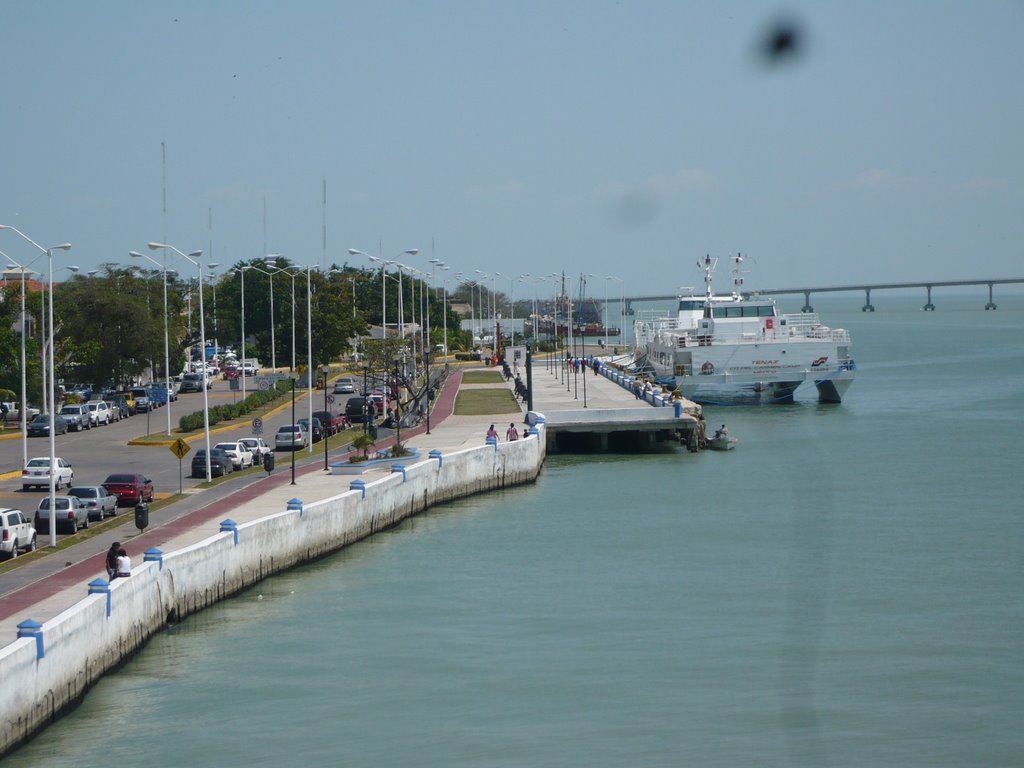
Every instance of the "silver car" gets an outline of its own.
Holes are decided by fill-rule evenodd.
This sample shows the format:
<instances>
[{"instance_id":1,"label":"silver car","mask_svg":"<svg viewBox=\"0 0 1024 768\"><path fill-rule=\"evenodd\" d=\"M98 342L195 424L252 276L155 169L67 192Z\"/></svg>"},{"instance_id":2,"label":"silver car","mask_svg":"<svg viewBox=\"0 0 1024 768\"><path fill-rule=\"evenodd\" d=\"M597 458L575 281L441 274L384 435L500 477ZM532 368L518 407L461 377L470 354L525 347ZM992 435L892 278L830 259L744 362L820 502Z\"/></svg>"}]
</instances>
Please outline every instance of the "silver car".
<instances>
[{"instance_id":1,"label":"silver car","mask_svg":"<svg viewBox=\"0 0 1024 768\"><path fill-rule=\"evenodd\" d=\"M117 514L117 497L112 494L102 485L96 486L76 486L69 488L66 495L76 497L80 499L90 519L102 520L105 516L113 516Z\"/></svg>"},{"instance_id":2,"label":"silver car","mask_svg":"<svg viewBox=\"0 0 1024 768\"><path fill-rule=\"evenodd\" d=\"M307 447L307 436L301 425L295 424L280 426L275 436L275 450L295 450Z\"/></svg>"},{"instance_id":3,"label":"silver car","mask_svg":"<svg viewBox=\"0 0 1024 768\"><path fill-rule=\"evenodd\" d=\"M64 418L67 423L69 430L80 431L91 428L92 420L86 405L78 404L67 404L62 407L60 413Z\"/></svg>"},{"instance_id":4,"label":"silver car","mask_svg":"<svg viewBox=\"0 0 1024 768\"><path fill-rule=\"evenodd\" d=\"M79 528L89 528L89 517L87 509L79 498L74 496L56 496L54 500L55 504L55 521L58 531L62 528L73 534L77 532ZM40 533L49 533L51 512L50 507L50 499L48 496L41 499L34 518L34 527Z\"/></svg>"}]
</instances>

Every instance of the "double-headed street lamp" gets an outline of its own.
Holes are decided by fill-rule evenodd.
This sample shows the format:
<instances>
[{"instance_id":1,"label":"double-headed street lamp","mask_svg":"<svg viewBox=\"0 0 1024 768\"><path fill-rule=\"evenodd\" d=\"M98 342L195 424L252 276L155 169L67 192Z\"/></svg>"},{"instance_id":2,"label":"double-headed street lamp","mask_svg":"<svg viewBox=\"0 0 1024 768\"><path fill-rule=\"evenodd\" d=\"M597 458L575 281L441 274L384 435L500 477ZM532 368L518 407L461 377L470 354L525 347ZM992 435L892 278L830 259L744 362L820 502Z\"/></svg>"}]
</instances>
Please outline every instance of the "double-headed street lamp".
<instances>
[{"instance_id":1,"label":"double-headed street lamp","mask_svg":"<svg viewBox=\"0 0 1024 768\"><path fill-rule=\"evenodd\" d=\"M26 465L28 460L27 445L27 371L26 346L26 328L27 324L26 307L26 276L33 273L29 272L29 265L23 265L16 262L1 251L0 255L10 261L9 269L17 268L20 272L21 284L20 352L21 380L21 400L19 410L19 415L22 437L23 459L22 465ZM45 376L41 386L45 392L46 385Z\"/></svg>"},{"instance_id":2,"label":"double-headed street lamp","mask_svg":"<svg viewBox=\"0 0 1024 768\"><path fill-rule=\"evenodd\" d=\"M172 245L155 242L150 242L146 245L152 250L163 249L170 249L191 263L196 267L199 280L200 322L200 329L203 371L203 416L204 426L206 482L212 481L208 394L206 383L207 374L206 363L206 347L203 278L203 268L199 259L202 255L202 250L196 250L187 255ZM211 268L217 264L210 264Z\"/></svg>"},{"instance_id":3,"label":"double-headed street lamp","mask_svg":"<svg viewBox=\"0 0 1024 768\"><path fill-rule=\"evenodd\" d=\"M146 259L162 270L163 279L164 331L165 370L167 401L165 405L167 418L166 435L171 437L171 375L169 361L169 345L167 279L168 270L165 250L164 255L164 260L162 264L151 257L137 251L130 251L129 255L134 258Z\"/></svg>"},{"instance_id":4,"label":"double-headed street lamp","mask_svg":"<svg viewBox=\"0 0 1024 768\"><path fill-rule=\"evenodd\" d=\"M382 277L382 326L383 338L387 338L386 309L386 287L385 274L387 266L397 264L397 262L392 260L386 260L376 257L357 249L350 248L348 251L351 256L362 256L366 257L371 261L381 263ZM399 256L404 255L414 255L418 254L419 250L414 248L402 252ZM399 283L399 300L400 320L402 317L401 304L402 300L401 291L401 280Z\"/></svg>"},{"instance_id":5,"label":"double-headed street lamp","mask_svg":"<svg viewBox=\"0 0 1024 768\"><path fill-rule=\"evenodd\" d=\"M55 335L53 329L53 250L69 250L72 246L69 242L48 248L41 246L18 229L10 225L0 224L0 229L7 229L14 232L47 255L48 267L49 294L47 311L50 331L49 362L49 376L48 387L50 394L49 423L50 474L49 493L49 507L50 515L49 534L50 546L56 546L56 504L55 500L56 490L55 486L56 474L55 417L56 404L55 399L54 354Z\"/></svg>"}]
</instances>

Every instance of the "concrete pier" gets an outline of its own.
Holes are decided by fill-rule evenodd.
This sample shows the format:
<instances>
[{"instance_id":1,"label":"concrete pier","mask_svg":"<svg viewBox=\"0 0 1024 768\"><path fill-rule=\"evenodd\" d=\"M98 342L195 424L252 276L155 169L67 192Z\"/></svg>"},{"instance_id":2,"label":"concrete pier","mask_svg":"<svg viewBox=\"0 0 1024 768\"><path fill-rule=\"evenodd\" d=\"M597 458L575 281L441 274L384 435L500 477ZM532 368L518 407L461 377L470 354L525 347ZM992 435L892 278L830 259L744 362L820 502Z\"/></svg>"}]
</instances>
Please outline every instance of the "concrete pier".
<instances>
[{"instance_id":1,"label":"concrete pier","mask_svg":"<svg viewBox=\"0 0 1024 768\"><path fill-rule=\"evenodd\" d=\"M633 392L634 376L599 362L597 375L588 367L575 374L557 375L534 366L534 410L543 415L546 428L547 452L638 451L649 450L660 444L670 442L690 443L694 432L698 428L701 406L684 399L673 399L659 392L643 393L639 397Z\"/></svg>"}]
</instances>

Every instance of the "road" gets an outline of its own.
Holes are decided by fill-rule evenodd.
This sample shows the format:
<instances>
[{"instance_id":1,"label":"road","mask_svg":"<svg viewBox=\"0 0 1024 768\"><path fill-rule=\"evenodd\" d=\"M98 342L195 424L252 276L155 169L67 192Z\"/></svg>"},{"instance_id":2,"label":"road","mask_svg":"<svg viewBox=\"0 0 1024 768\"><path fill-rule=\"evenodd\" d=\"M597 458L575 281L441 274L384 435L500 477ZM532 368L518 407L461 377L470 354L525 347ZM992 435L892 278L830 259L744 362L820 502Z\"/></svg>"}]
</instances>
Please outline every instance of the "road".
<instances>
[{"instance_id":1,"label":"road","mask_svg":"<svg viewBox=\"0 0 1024 768\"><path fill-rule=\"evenodd\" d=\"M146 435L166 431L167 417L166 408L170 407L172 428L182 415L202 410L202 393L180 394L177 401L147 414L139 414L116 423L81 432L71 432L56 437L56 454L72 464L75 484L99 484L112 472L139 472L152 479L158 497L176 493L179 487L179 462L166 445L130 446L127 441ZM20 480L22 461L22 439L0 439L0 474L18 472L16 476L0 480L0 505L18 509L31 515L46 492L37 490L23 491ZM217 381L208 393L209 405L225 404L240 399L242 393L230 391L227 381ZM291 423L291 408L287 407L264 419L263 436L272 446L274 433L280 425ZM237 426L211 434L211 444L252 436L251 422L247 421ZM181 463L182 487L186 492L206 479L189 477L191 466L191 451ZM49 455L48 438L29 438L27 442L28 458ZM295 419L307 417L309 410L306 390L296 392ZM333 395L334 401L329 407L333 412L343 412L349 395ZM313 390L313 411L324 409L324 390ZM322 447L318 442L311 451L300 452L296 459L322 457ZM278 468L283 468L290 459L289 452L277 453ZM194 451L204 445L201 438L190 442Z\"/></svg>"}]
</instances>

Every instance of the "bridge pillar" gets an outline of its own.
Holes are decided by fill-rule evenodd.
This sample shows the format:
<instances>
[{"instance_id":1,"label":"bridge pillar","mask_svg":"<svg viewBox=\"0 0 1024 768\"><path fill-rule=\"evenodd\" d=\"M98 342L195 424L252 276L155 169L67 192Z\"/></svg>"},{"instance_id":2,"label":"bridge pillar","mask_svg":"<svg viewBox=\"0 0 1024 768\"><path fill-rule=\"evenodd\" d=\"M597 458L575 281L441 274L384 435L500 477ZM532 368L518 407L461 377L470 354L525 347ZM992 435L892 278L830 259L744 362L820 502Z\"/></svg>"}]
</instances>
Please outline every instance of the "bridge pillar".
<instances>
[{"instance_id":1,"label":"bridge pillar","mask_svg":"<svg viewBox=\"0 0 1024 768\"><path fill-rule=\"evenodd\" d=\"M927 300L926 304L921 308L925 311L935 311L935 307L931 300L931 295L932 285L926 285L927 295Z\"/></svg>"},{"instance_id":2,"label":"bridge pillar","mask_svg":"<svg viewBox=\"0 0 1024 768\"><path fill-rule=\"evenodd\" d=\"M805 304L801 311L804 313L810 313L814 312L814 308L810 303L810 293L809 289L804 291L805 300Z\"/></svg>"},{"instance_id":3,"label":"bridge pillar","mask_svg":"<svg viewBox=\"0 0 1024 768\"><path fill-rule=\"evenodd\" d=\"M989 282L988 286L989 294L989 298L988 302L985 306L985 310L996 310L996 305L993 300L993 284Z\"/></svg>"},{"instance_id":4,"label":"bridge pillar","mask_svg":"<svg viewBox=\"0 0 1024 768\"><path fill-rule=\"evenodd\" d=\"M862 308L862 312L873 312L876 310L871 303L870 297L871 293L871 288L865 288L865 292L866 296L865 300L865 304Z\"/></svg>"}]
</instances>

